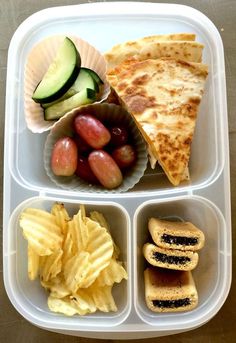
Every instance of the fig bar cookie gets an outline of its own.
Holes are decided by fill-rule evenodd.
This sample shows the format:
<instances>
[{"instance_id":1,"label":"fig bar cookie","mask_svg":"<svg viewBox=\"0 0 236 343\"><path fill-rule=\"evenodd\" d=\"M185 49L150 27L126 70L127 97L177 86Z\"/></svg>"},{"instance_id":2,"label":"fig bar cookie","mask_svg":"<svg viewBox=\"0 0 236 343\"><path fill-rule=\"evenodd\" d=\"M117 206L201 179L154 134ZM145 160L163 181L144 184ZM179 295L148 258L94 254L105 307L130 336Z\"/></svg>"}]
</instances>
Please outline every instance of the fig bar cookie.
<instances>
[{"instance_id":1,"label":"fig bar cookie","mask_svg":"<svg viewBox=\"0 0 236 343\"><path fill-rule=\"evenodd\" d=\"M205 240L204 233L190 222L175 222L157 219L158 218L149 218L148 228L153 240L159 247L170 249L187 250L193 251L200 250L204 246Z\"/></svg>"},{"instance_id":2,"label":"fig bar cookie","mask_svg":"<svg viewBox=\"0 0 236 343\"><path fill-rule=\"evenodd\" d=\"M185 271L193 270L197 265L199 257L197 252L188 251L174 250L162 248L150 243L146 243L143 247L143 254L146 259L151 265L163 268Z\"/></svg>"},{"instance_id":3,"label":"fig bar cookie","mask_svg":"<svg viewBox=\"0 0 236 343\"><path fill-rule=\"evenodd\" d=\"M177 271L156 268L154 269L148 268L144 271L145 289L145 297L146 303L149 309L155 312L171 312L188 311L193 309L197 306L198 300L198 296L194 281L191 272Z\"/></svg>"}]
</instances>

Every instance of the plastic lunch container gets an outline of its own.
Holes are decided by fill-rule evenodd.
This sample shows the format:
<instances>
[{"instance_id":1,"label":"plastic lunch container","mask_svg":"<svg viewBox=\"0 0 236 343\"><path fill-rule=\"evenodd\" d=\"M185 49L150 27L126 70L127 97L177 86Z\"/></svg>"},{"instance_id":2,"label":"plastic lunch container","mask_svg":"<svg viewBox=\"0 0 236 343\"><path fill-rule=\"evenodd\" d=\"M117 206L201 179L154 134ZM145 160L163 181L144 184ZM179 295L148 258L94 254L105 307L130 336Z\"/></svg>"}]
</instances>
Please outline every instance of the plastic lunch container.
<instances>
[{"instance_id":1,"label":"plastic lunch container","mask_svg":"<svg viewBox=\"0 0 236 343\"><path fill-rule=\"evenodd\" d=\"M12 303L20 314L35 325L48 330L78 336L102 338L138 338L162 336L182 332L199 327L211 319L219 310L227 297L231 282L231 236L229 158L225 78L223 48L220 36L216 28L208 18L197 10L182 5L122 2L113 3L96 3L46 9L33 15L20 25L13 37L9 48L7 78L5 135L4 181L3 246L4 280L7 293ZM147 171L142 179L133 189L121 194L100 194L69 191L57 188L46 175L43 165L43 148L47 134L33 134L27 128L24 118L23 93L24 67L27 55L35 43L52 34L77 34L103 52L120 42L154 34L175 33L178 32L193 32L197 34L197 40L205 45L203 61L209 65L209 74L198 117L192 148L190 167L191 182L186 182L177 187L171 187L163 173ZM46 303L46 295L37 282L30 282L27 277L26 244L19 228L19 214L26 206L48 209L54 201L62 201L71 212L75 211L82 202L91 209L101 210L108 218L117 218L112 221L112 234L120 247L129 275L129 280L118 285L113 289L119 312L107 314L96 313L85 317L67 317L49 312ZM199 295L199 305L191 312L157 314L150 312L145 304L143 275L144 261L141 248L147 236L147 219L155 215L161 217L169 217L192 221L204 231L206 238L206 245L200 253L200 263L193 273Z\"/></svg>"}]
</instances>

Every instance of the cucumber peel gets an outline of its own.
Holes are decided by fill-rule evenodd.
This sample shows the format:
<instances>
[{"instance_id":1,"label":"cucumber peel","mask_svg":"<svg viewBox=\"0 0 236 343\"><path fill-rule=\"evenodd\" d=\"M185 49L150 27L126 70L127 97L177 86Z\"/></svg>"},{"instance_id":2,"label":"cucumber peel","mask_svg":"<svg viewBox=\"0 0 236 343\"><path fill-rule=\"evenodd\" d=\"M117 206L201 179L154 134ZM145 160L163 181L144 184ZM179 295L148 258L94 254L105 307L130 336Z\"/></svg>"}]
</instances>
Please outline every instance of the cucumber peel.
<instances>
[{"instance_id":1,"label":"cucumber peel","mask_svg":"<svg viewBox=\"0 0 236 343\"><path fill-rule=\"evenodd\" d=\"M77 107L84 105L89 104L95 101L96 99L96 92L92 89L86 88L77 93L71 97L65 100L59 102L49 107L44 110L44 116L45 120L49 121L52 120L57 120L71 110Z\"/></svg>"},{"instance_id":2,"label":"cucumber peel","mask_svg":"<svg viewBox=\"0 0 236 343\"><path fill-rule=\"evenodd\" d=\"M103 85L104 83L102 79L100 77L94 70L87 68L83 67L83 69L87 71L92 77L97 84L99 85Z\"/></svg>"},{"instance_id":3,"label":"cucumber peel","mask_svg":"<svg viewBox=\"0 0 236 343\"><path fill-rule=\"evenodd\" d=\"M50 65L46 73L41 81L36 88L33 94L32 99L36 102L43 104L44 103L48 103L54 101L58 99L65 94L75 81L79 73L81 64L81 60L80 55L74 44L71 39L66 36L60 47L55 58Z\"/></svg>"}]
</instances>

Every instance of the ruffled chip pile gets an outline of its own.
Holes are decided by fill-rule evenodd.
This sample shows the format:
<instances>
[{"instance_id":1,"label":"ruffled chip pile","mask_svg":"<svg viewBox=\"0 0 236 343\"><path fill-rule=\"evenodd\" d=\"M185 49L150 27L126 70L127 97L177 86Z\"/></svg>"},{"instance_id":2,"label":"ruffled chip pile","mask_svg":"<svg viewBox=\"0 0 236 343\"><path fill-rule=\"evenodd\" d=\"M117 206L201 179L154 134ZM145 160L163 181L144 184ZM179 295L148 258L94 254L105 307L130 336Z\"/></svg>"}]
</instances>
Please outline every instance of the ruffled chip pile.
<instances>
[{"instance_id":1,"label":"ruffled chip pile","mask_svg":"<svg viewBox=\"0 0 236 343\"><path fill-rule=\"evenodd\" d=\"M123 266L121 261L118 261L119 249L115 244L111 236L108 224L102 214L96 211L92 211L88 217L86 215L84 206L80 206L80 210L71 219L63 204L55 203L51 209L51 213L39 209L29 208L22 212L20 218L20 225L23 230L23 234L28 242L28 275L31 280L35 280L39 275L42 286L50 292L48 299L48 306L51 311L61 313L70 316L76 314L83 315L96 312L98 310L103 312L118 311L112 294L112 288L115 283L120 283L123 279L127 279L127 273Z\"/></svg>"}]
</instances>

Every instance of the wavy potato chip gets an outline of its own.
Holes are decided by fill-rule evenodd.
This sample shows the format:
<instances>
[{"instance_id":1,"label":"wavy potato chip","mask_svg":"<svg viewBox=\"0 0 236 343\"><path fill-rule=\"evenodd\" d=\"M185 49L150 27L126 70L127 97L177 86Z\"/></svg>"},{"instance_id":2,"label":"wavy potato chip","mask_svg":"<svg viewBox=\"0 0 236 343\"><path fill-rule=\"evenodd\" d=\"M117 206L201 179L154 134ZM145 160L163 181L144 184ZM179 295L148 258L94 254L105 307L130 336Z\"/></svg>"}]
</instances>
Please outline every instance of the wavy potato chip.
<instances>
[{"instance_id":1,"label":"wavy potato chip","mask_svg":"<svg viewBox=\"0 0 236 343\"><path fill-rule=\"evenodd\" d=\"M52 254L53 250L52 250L48 247L44 245L45 239L44 241L44 236L41 241L38 240L42 237L36 233L36 234L29 233L29 237L27 238L27 233L26 235L24 231L23 233L23 235L28 241L28 242L30 245L32 250L39 256L44 256Z\"/></svg>"},{"instance_id":2,"label":"wavy potato chip","mask_svg":"<svg viewBox=\"0 0 236 343\"><path fill-rule=\"evenodd\" d=\"M48 299L48 305L50 310L57 313L61 313L66 315L68 316L72 316L75 314L83 315L91 313L93 313L97 310L92 299L93 298L89 298L87 302L87 300L88 296L82 298L81 296L68 296L62 299L53 298L51 294Z\"/></svg>"},{"instance_id":3,"label":"wavy potato chip","mask_svg":"<svg viewBox=\"0 0 236 343\"><path fill-rule=\"evenodd\" d=\"M23 230L23 235L27 240L33 250L40 256L49 255L53 252L61 248L62 242L62 237L61 228L57 225L55 216L45 211L37 209L32 208L28 208L21 213L20 220L20 225Z\"/></svg>"},{"instance_id":4,"label":"wavy potato chip","mask_svg":"<svg viewBox=\"0 0 236 343\"><path fill-rule=\"evenodd\" d=\"M99 211L91 211L90 214L90 219L97 222L102 227L106 228L106 229L110 234L110 228L108 223L105 218L103 214L98 212Z\"/></svg>"},{"instance_id":5,"label":"wavy potato chip","mask_svg":"<svg viewBox=\"0 0 236 343\"><path fill-rule=\"evenodd\" d=\"M62 262L64 266L68 260L73 257L76 253L72 237L71 229L69 223L68 230L63 243L63 251Z\"/></svg>"},{"instance_id":6,"label":"wavy potato chip","mask_svg":"<svg viewBox=\"0 0 236 343\"><path fill-rule=\"evenodd\" d=\"M51 210L51 214L52 214L56 217L56 221L57 225L61 228L62 233L65 235L67 232L68 227L68 223L70 219L69 215L65 208L64 204L59 203L55 203L52 207Z\"/></svg>"},{"instance_id":7,"label":"wavy potato chip","mask_svg":"<svg viewBox=\"0 0 236 343\"><path fill-rule=\"evenodd\" d=\"M61 260L63 252L60 248L59 250L52 253L51 255L47 256L41 256L40 259L40 276L42 280L47 281L55 277L61 272L62 266L62 260Z\"/></svg>"},{"instance_id":8,"label":"wavy potato chip","mask_svg":"<svg viewBox=\"0 0 236 343\"><path fill-rule=\"evenodd\" d=\"M98 276L101 271L108 266L112 257L114 249L113 244L112 237L108 234L106 229L102 227L97 223L88 218L87 220L87 224L89 235L88 242L86 250L90 255L89 257L90 267L89 271L85 279L81 283L81 288L86 288L90 286L95 280Z\"/></svg>"},{"instance_id":9,"label":"wavy potato chip","mask_svg":"<svg viewBox=\"0 0 236 343\"><path fill-rule=\"evenodd\" d=\"M48 297L48 301L47 301L49 309L54 312L64 314L68 316L72 316L76 314L78 314L78 309L75 308L69 297L66 297L62 299L59 299L51 296L51 295ZM83 314L85 314L84 312Z\"/></svg>"},{"instance_id":10,"label":"wavy potato chip","mask_svg":"<svg viewBox=\"0 0 236 343\"><path fill-rule=\"evenodd\" d=\"M90 255L88 252L82 251L82 252L74 256L68 260L64 266L64 273L65 283L68 288L72 293L76 293L76 292L81 286L86 278L91 267L90 260Z\"/></svg>"},{"instance_id":11,"label":"wavy potato chip","mask_svg":"<svg viewBox=\"0 0 236 343\"><path fill-rule=\"evenodd\" d=\"M30 280L34 280L37 278L39 269L39 255L36 253L35 252L30 245L29 243L28 246L28 276Z\"/></svg>"},{"instance_id":12,"label":"wavy potato chip","mask_svg":"<svg viewBox=\"0 0 236 343\"><path fill-rule=\"evenodd\" d=\"M120 283L123 279L127 280L128 276L126 271L122 265L121 262L119 262L113 258L112 258L109 264L106 268L101 271L95 282L98 287L101 287L106 285L109 286L113 286L114 283Z\"/></svg>"},{"instance_id":13,"label":"wavy potato chip","mask_svg":"<svg viewBox=\"0 0 236 343\"><path fill-rule=\"evenodd\" d=\"M95 221L103 227L106 228L107 231L110 235L110 227L103 214L97 211L91 211L90 214L90 220L91 218L94 222ZM111 237L113 241L114 250L113 255L114 258L118 258L120 251L118 247L115 243L112 237Z\"/></svg>"},{"instance_id":14,"label":"wavy potato chip","mask_svg":"<svg viewBox=\"0 0 236 343\"><path fill-rule=\"evenodd\" d=\"M74 248L75 252L80 252L86 250L86 249L88 242L88 235L89 235L87 226L84 221L83 219L83 215L81 210L79 210L79 212L75 215L74 215L72 220L68 223L70 232L71 232L72 238L74 244Z\"/></svg>"},{"instance_id":15,"label":"wavy potato chip","mask_svg":"<svg viewBox=\"0 0 236 343\"><path fill-rule=\"evenodd\" d=\"M97 308L91 295L89 292L89 288L85 289L81 289L77 291L77 293L72 296L71 295L71 300L75 307L76 308L78 308L80 312L82 311L88 313L92 313L96 312Z\"/></svg>"},{"instance_id":16,"label":"wavy potato chip","mask_svg":"<svg viewBox=\"0 0 236 343\"><path fill-rule=\"evenodd\" d=\"M112 295L110 286L104 286L106 287L95 288L91 287L81 292L81 290L78 294L71 296L67 296L61 299L56 298L51 295L48 298L48 306L51 311L64 314L68 316L72 316L75 314L84 315L90 313L94 313L98 309L103 312L116 312L117 308L114 299Z\"/></svg>"},{"instance_id":17,"label":"wavy potato chip","mask_svg":"<svg viewBox=\"0 0 236 343\"><path fill-rule=\"evenodd\" d=\"M48 281L41 280L41 285L50 292L50 295L55 298L63 298L71 294L70 290L66 287L64 277L62 274L58 274L55 278L53 278Z\"/></svg>"},{"instance_id":18,"label":"wavy potato chip","mask_svg":"<svg viewBox=\"0 0 236 343\"><path fill-rule=\"evenodd\" d=\"M90 291L94 302L97 309L98 309L103 312L116 312L117 310L117 308L114 299L112 295L112 286L108 286L98 287L95 285L90 287Z\"/></svg>"}]
</instances>

